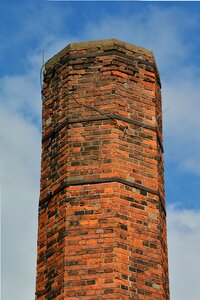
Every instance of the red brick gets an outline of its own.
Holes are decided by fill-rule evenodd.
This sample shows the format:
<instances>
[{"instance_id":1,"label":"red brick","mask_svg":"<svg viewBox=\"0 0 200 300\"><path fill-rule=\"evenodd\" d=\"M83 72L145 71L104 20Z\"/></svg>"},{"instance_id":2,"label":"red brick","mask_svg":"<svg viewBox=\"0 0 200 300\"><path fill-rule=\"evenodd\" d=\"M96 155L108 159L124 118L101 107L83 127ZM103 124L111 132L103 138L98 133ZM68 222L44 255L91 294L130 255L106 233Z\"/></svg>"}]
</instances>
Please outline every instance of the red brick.
<instances>
[{"instance_id":1,"label":"red brick","mask_svg":"<svg viewBox=\"0 0 200 300\"><path fill-rule=\"evenodd\" d=\"M160 83L157 69L152 53L144 49L116 40L107 40L103 41L73 44L46 63L45 68L43 91L43 140L41 172L41 187L39 211L38 240L38 255L36 293L36 300L51 299L97 299L128 299L152 299L169 300L166 224L163 172L162 131ZM157 114L160 118L155 122Z\"/></svg>"}]
</instances>

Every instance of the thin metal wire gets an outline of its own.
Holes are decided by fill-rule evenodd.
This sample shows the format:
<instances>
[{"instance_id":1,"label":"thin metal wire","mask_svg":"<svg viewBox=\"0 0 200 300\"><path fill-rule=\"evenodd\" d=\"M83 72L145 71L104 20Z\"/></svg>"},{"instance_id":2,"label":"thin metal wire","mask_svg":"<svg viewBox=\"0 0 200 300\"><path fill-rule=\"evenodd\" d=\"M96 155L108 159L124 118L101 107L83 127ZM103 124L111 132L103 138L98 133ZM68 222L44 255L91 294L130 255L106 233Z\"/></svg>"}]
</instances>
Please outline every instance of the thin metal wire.
<instances>
[{"instance_id":1,"label":"thin metal wire","mask_svg":"<svg viewBox=\"0 0 200 300\"><path fill-rule=\"evenodd\" d=\"M107 116L106 117L111 119L116 122L116 119L111 116L107 114L102 112L102 111L99 110L94 107L84 104L80 103L77 99L76 100L72 93L69 93L69 94L73 99L79 106L85 107L91 110L93 110L97 112L103 116Z\"/></svg>"}]
</instances>

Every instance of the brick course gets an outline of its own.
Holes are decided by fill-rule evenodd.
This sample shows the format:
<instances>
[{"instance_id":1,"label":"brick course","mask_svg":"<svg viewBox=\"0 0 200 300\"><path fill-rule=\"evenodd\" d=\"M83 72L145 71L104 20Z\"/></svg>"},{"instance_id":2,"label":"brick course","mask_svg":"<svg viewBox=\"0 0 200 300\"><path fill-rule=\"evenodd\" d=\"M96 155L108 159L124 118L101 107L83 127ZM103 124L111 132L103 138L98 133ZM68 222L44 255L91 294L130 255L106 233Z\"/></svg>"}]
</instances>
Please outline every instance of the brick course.
<instances>
[{"instance_id":1,"label":"brick course","mask_svg":"<svg viewBox=\"0 0 200 300\"><path fill-rule=\"evenodd\" d=\"M163 171L162 118L159 74L152 52L111 38L111 40L72 44L68 46L47 62L45 66L43 90L42 147L41 184L39 211L37 279L36 288L36 300L65 299L125 299L169 299L165 201Z\"/></svg>"}]
</instances>

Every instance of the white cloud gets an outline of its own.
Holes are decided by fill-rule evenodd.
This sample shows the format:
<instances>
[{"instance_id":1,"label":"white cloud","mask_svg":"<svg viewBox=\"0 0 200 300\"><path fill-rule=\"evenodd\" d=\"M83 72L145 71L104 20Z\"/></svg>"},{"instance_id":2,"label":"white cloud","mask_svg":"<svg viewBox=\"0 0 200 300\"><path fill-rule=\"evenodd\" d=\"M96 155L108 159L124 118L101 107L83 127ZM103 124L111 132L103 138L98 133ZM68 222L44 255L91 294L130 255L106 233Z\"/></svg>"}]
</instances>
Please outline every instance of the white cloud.
<instances>
[{"instance_id":1,"label":"white cloud","mask_svg":"<svg viewBox=\"0 0 200 300\"><path fill-rule=\"evenodd\" d=\"M199 276L200 262L199 258L200 248L200 211L187 210L175 208L174 206L171 206L168 211L168 234L169 256L170 289L171 295L171 300L189 300L187 299L198 300L199 298Z\"/></svg>"},{"instance_id":2,"label":"white cloud","mask_svg":"<svg viewBox=\"0 0 200 300\"><path fill-rule=\"evenodd\" d=\"M4 77L0 82L2 94L2 98L4 99L4 103L2 105L7 106L5 107L11 111L25 114L27 116L36 116L40 115L40 108L41 104L39 90L36 89L32 81L32 78L29 73L28 76L24 75L8 76Z\"/></svg>"},{"instance_id":3,"label":"white cloud","mask_svg":"<svg viewBox=\"0 0 200 300\"><path fill-rule=\"evenodd\" d=\"M194 71L187 67L184 71L184 68L181 73L177 72L175 77L174 75L171 80L165 82L163 89L163 102L165 107L169 106L169 110L164 115L164 134L167 152L167 159L169 159L177 164L177 168L182 172L200 175L200 158L199 154L200 144L200 137L198 133L198 128L200 128L200 103L199 99L200 95L200 76Z\"/></svg>"},{"instance_id":4,"label":"white cloud","mask_svg":"<svg viewBox=\"0 0 200 300\"><path fill-rule=\"evenodd\" d=\"M39 181L40 141L40 133L38 129L18 115L10 114L4 110L0 115L0 136L1 158L1 168L0 177L2 205L1 204L2 238L2 272L3 276L2 281L2 296L4 300L16 299L29 300L33 299L33 294L35 282L36 241L37 225L37 210L39 198Z\"/></svg>"},{"instance_id":5,"label":"white cloud","mask_svg":"<svg viewBox=\"0 0 200 300\"><path fill-rule=\"evenodd\" d=\"M37 225L37 213L39 197L40 150L40 145L41 133L38 124L40 117L40 109L41 103L39 87L34 70L32 69L23 74L12 76L8 76L1 79L1 88L0 101L1 105L0 116L0 180L1 194L2 248L2 298L6 300L16 299L25 300L33 299L35 284L36 251Z\"/></svg>"}]
</instances>

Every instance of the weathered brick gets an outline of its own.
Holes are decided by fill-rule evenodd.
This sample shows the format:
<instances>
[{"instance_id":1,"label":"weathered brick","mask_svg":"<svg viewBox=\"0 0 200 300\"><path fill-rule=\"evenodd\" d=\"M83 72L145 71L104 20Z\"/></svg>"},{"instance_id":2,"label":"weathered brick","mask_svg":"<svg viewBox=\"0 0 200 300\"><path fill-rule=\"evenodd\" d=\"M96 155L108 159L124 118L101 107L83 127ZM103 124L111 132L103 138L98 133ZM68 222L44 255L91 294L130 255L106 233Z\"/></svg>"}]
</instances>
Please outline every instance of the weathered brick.
<instances>
[{"instance_id":1,"label":"weathered brick","mask_svg":"<svg viewBox=\"0 0 200 300\"><path fill-rule=\"evenodd\" d=\"M163 175L162 126L160 84L159 76L152 53L144 49L116 40L107 40L95 42L72 44L46 63L45 68L43 91L43 100L41 186L39 210L38 243L38 255L36 293L36 300L86 299L125 299L152 299L169 300L165 201Z\"/></svg>"}]
</instances>

